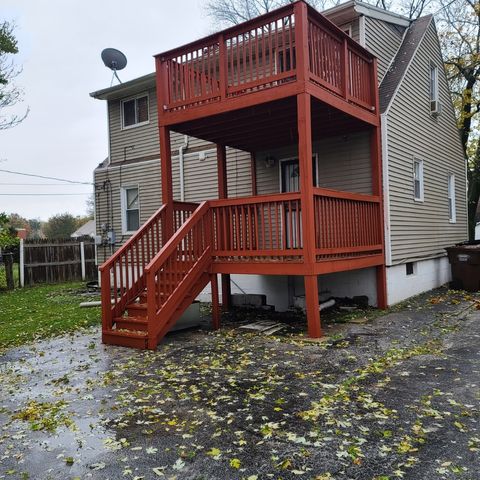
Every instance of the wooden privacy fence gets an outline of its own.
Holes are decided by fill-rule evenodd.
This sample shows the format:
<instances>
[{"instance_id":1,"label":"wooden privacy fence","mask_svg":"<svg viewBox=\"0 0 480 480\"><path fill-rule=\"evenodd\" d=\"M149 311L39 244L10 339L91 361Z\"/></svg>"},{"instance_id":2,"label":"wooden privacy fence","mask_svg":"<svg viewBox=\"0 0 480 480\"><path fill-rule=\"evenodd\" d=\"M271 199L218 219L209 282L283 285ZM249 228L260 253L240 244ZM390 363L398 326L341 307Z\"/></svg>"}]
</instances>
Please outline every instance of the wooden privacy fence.
<instances>
[{"instance_id":1,"label":"wooden privacy fence","mask_svg":"<svg viewBox=\"0 0 480 480\"><path fill-rule=\"evenodd\" d=\"M20 286L42 283L59 283L71 281L90 280L96 280L97 272L95 261L95 247L93 239L87 238L83 239L64 239L54 240L50 239L21 241L20 250Z\"/></svg>"}]
</instances>

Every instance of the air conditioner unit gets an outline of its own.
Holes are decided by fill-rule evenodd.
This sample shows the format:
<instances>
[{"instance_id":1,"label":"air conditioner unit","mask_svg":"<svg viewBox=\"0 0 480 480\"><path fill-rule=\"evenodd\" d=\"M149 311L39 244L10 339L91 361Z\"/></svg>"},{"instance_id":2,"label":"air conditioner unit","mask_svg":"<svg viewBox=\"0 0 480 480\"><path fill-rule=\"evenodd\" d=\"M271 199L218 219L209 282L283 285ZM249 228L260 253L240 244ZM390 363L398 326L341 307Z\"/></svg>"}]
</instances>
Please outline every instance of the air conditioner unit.
<instances>
[{"instance_id":1,"label":"air conditioner unit","mask_svg":"<svg viewBox=\"0 0 480 480\"><path fill-rule=\"evenodd\" d=\"M440 102L437 100L435 101L431 101L431 114L434 116L438 116L440 115L442 110L442 106Z\"/></svg>"}]
</instances>

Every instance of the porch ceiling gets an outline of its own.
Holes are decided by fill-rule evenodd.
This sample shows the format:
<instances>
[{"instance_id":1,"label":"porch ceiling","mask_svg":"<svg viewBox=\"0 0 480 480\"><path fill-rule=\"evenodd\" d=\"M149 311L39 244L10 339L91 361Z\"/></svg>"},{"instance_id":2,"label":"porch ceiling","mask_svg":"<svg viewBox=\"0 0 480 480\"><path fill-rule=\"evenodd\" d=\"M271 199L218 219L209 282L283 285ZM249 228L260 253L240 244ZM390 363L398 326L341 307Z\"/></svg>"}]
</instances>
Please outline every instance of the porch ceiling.
<instances>
[{"instance_id":1,"label":"porch ceiling","mask_svg":"<svg viewBox=\"0 0 480 480\"><path fill-rule=\"evenodd\" d=\"M214 143L221 144L242 150L252 152L290 145L298 141L296 102L296 97L287 98L209 117L174 125L172 129L180 133L203 139ZM312 103L312 140L319 140L319 139L368 128L368 125L313 98Z\"/></svg>"}]
</instances>

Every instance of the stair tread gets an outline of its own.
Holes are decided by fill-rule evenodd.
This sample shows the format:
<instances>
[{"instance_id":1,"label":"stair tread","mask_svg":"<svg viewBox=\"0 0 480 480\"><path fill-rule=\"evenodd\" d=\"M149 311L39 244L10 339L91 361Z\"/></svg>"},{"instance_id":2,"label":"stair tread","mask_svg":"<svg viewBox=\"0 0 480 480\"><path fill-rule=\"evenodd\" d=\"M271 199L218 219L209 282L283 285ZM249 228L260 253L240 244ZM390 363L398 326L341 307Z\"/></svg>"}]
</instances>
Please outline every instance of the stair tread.
<instances>
[{"instance_id":1,"label":"stair tread","mask_svg":"<svg viewBox=\"0 0 480 480\"><path fill-rule=\"evenodd\" d=\"M141 323L147 323L147 321L146 317L142 316L128 315L129 316L115 317L114 320L115 322L122 321L131 321Z\"/></svg>"},{"instance_id":2,"label":"stair tread","mask_svg":"<svg viewBox=\"0 0 480 480\"><path fill-rule=\"evenodd\" d=\"M129 304L125 307L128 309L147 309L147 303L145 302L140 302L136 303L134 302Z\"/></svg>"},{"instance_id":3,"label":"stair tread","mask_svg":"<svg viewBox=\"0 0 480 480\"><path fill-rule=\"evenodd\" d=\"M125 337L140 338L145 338L148 336L148 332L140 331L136 331L120 329L121 330L114 329L110 329L108 330L104 330L103 333L113 335Z\"/></svg>"}]
</instances>

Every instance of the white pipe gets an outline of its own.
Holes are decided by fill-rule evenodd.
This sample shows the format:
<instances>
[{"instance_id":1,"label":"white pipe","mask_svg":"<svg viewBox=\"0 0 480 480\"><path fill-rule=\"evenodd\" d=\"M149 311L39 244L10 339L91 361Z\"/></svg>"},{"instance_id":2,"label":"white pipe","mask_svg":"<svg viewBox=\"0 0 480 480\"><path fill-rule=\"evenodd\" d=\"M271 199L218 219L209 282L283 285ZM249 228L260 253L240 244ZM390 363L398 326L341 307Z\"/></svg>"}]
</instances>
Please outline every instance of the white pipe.
<instances>
[{"instance_id":1,"label":"white pipe","mask_svg":"<svg viewBox=\"0 0 480 480\"><path fill-rule=\"evenodd\" d=\"M80 242L80 248L81 268L81 275L82 281L84 281L86 277L86 271L85 254L84 241Z\"/></svg>"},{"instance_id":2,"label":"white pipe","mask_svg":"<svg viewBox=\"0 0 480 480\"><path fill-rule=\"evenodd\" d=\"M334 299L330 299L320 304L319 309L321 311L327 308L334 306L336 302L335 301Z\"/></svg>"},{"instance_id":3,"label":"white pipe","mask_svg":"<svg viewBox=\"0 0 480 480\"><path fill-rule=\"evenodd\" d=\"M24 258L25 260L24 253L24 240L20 238L20 285L23 289L24 285L25 281L24 282L25 277L25 273L24 268L25 270L25 266Z\"/></svg>"},{"instance_id":4,"label":"white pipe","mask_svg":"<svg viewBox=\"0 0 480 480\"><path fill-rule=\"evenodd\" d=\"M179 169L180 191L180 201L185 202L185 191L184 168L184 151L188 148L189 140L188 135L184 135L184 144L179 147Z\"/></svg>"}]
</instances>

